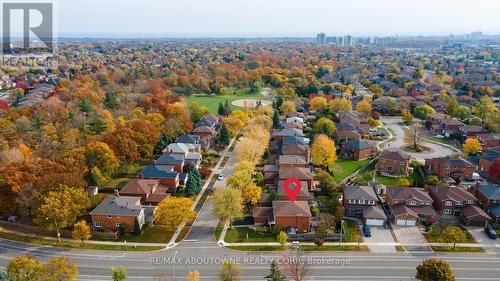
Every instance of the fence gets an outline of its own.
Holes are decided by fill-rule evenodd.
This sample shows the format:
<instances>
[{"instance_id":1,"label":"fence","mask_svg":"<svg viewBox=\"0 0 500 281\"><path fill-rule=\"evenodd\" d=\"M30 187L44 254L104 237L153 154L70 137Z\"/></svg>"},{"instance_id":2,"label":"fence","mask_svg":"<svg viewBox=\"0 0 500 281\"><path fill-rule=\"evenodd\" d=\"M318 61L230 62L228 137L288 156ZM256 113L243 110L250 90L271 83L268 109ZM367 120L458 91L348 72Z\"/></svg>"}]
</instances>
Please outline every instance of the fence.
<instances>
[{"instance_id":1,"label":"fence","mask_svg":"<svg viewBox=\"0 0 500 281\"><path fill-rule=\"evenodd\" d=\"M328 234L327 234L306 233L302 234L288 234L288 239L292 241L295 240L299 241L306 240L313 240L317 238L325 240L340 240L340 233Z\"/></svg>"}]
</instances>

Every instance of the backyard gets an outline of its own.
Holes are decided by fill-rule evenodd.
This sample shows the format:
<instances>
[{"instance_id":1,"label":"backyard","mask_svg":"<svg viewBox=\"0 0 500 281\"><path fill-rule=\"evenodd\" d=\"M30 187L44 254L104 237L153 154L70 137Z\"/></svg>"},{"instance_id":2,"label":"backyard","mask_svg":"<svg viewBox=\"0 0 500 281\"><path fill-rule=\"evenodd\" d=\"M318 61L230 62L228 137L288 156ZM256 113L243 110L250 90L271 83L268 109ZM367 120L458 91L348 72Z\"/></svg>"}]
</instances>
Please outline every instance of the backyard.
<instances>
[{"instance_id":1,"label":"backyard","mask_svg":"<svg viewBox=\"0 0 500 281\"><path fill-rule=\"evenodd\" d=\"M240 90L231 95L214 95L198 94L190 96L185 99L185 104L189 105L195 102L206 107L207 107L208 111L213 114L217 114L218 112L219 102L224 104L226 100L229 102L231 109L241 109L243 108L232 105L232 102L237 100L244 99L269 100L269 98L264 97L261 93L253 94L246 93L246 91Z\"/></svg>"},{"instance_id":2,"label":"backyard","mask_svg":"<svg viewBox=\"0 0 500 281\"><path fill-rule=\"evenodd\" d=\"M333 168L334 178L336 182L339 182L351 175L360 168L364 166L370 162L370 160L369 159L360 161L341 158L339 158L335 163Z\"/></svg>"},{"instance_id":3,"label":"backyard","mask_svg":"<svg viewBox=\"0 0 500 281\"><path fill-rule=\"evenodd\" d=\"M387 186L392 186L397 185L400 178L396 177L389 177L378 174L380 173L375 173L373 165L371 165L368 169L359 174L356 178L355 182L358 184L367 184L368 182L373 180L373 175L375 174L374 181L375 181ZM411 186L417 186L422 187L424 183L424 180L420 174L416 171L409 176L401 177L402 178L407 179L410 183Z\"/></svg>"}]
</instances>

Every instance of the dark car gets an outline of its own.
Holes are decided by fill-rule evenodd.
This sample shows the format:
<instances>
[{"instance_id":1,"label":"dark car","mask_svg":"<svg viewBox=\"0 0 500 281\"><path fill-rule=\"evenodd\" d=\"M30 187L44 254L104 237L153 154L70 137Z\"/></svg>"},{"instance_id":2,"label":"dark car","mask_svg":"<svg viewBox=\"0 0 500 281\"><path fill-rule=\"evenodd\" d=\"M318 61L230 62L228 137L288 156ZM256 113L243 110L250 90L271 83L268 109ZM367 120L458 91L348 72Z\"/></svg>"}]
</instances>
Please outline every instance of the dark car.
<instances>
[{"instance_id":1,"label":"dark car","mask_svg":"<svg viewBox=\"0 0 500 281\"><path fill-rule=\"evenodd\" d=\"M486 227L485 230L486 235L491 239L495 240L496 238L497 240L497 235L495 230L494 229L490 227Z\"/></svg>"},{"instance_id":2,"label":"dark car","mask_svg":"<svg viewBox=\"0 0 500 281\"><path fill-rule=\"evenodd\" d=\"M363 228L363 233L365 237L371 237L371 231L369 227L370 226L364 225Z\"/></svg>"}]
</instances>

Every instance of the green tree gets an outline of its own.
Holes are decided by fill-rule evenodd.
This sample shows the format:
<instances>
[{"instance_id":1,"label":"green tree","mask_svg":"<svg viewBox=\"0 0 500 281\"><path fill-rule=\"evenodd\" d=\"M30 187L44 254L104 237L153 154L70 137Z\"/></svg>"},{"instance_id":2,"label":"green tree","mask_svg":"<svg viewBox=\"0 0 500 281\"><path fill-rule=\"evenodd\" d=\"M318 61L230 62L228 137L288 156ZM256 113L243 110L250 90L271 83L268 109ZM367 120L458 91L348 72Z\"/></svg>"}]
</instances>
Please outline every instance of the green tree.
<instances>
[{"instance_id":1,"label":"green tree","mask_svg":"<svg viewBox=\"0 0 500 281\"><path fill-rule=\"evenodd\" d=\"M89 98L85 98L81 100L80 100L79 104L78 104L81 111L87 113L87 114L92 112L94 109L92 104Z\"/></svg>"},{"instance_id":2,"label":"green tree","mask_svg":"<svg viewBox=\"0 0 500 281\"><path fill-rule=\"evenodd\" d=\"M218 108L218 115L225 115L225 110L224 106L222 102L220 102Z\"/></svg>"},{"instance_id":3,"label":"green tree","mask_svg":"<svg viewBox=\"0 0 500 281\"><path fill-rule=\"evenodd\" d=\"M467 237L463 230L459 227L455 226L448 226L441 232L440 236L444 242L449 243L454 243L453 248L455 248L456 247L456 243L465 242L467 239Z\"/></svg>"},{"instance_id":4,"label":"green tree","mask_svg":"<svg viewBox=\"0 0 500 281\"><path fill-rule=\"evenodd\" d=\"M273 128L277 128L276 129L280 127L280 118L279 114L277 110L274 110L273 119Z\"/></svg>"},{"instance_id":5,"label":"green tree","mask_svg":"<svg viewBox=\"0 0 500 281\"><path fill-rule=\"evenodd\" d=\"M75 264L65 257L58 257L60 258L55 258L48 261L43 267L42 276L41 281L71 281L75 280L78 276L78 269Z\"/></svg>"},{"instance_id":6,"label":"green tree","mask_svg":"<svg viewBox=\"0 0 500 281\"><path fill-rule=\"evenodd\" d=\"M76 240L81 240L83 245L85 245L85 240L91 239L92 235L90 228L86 222L87 221L82 220L74 224L72 234L72 238Z\"/></svg>"},{"instance_id":7,"label":"green tree","mask_svg":"<svg viewBox=\"0 0 500 281\"><path fill-rule=\"evenodd\" d=\"M471 111L469 107L465 106L459 106L457 107L456 107L452 115L453 117L457 118L462 121L467 120L471 115Z\"/></svg>"},{"instance_id":8,"label":"green tree","mask_svg":"<svg viewBox=\"0 0 500 281\"><path fill-rule=\"evenodd\" d=\"M454 96L448 100L448 102L445 111L447 115L453 116L455 111L459 105L458 102L457 98Z\"/></svg>"},{"instance_id":9,"label":"green tree","mask_svg":"<svg viewBox=\"0 0 500 281\"><path fill-rule=\"evenodd\" d=\"M75 223L77 216L81 214L90 207L90 200L84 189L60 186L59 190L49 192L41 198L40 207L36 209L35 213L34 222L38 225L42 226L50 231L55 230L56 227L63 228L71 226Z\"/></svg>"},{"instance_id":10,"label":"green tree","mask_svg":"<svg viewBox=\"0 0 500 281\"><path fill-rule=\"evenodd\" d=\"M277 262L273 260L271 264L270 273L270 274L265 277L267 281L286 281L287 278L286 277L281 271Z\"/></svg>"},{"instance_id":11,"label":"green tree","mask_svg":"<svg viewBox=\"0 0 500 281\"><path fill-rule=\"evenodd\" d=\"M240 279L239 275L240 271L240 266L238 265L234 265L229 261L225 261L222 265L219 271L219 280L222 281L239 281Z\"/></svg>"},{"instance_id":12,"label":"green tree","mask_svg":"<svg viewBox=\"0 0 500 281\"><path fill-rule=\"evenodd\" d=\"M278 235L277 239L280 245L283 246L287 243L288 239L288 238L287 234L283 231L280 231Z\"/></svg>"},{"instance_id":13,"label":"green tree","mask_svg":"<svg viewBox=\"0 0 500 281\"><path fill-rule=\"evenodd\" d=\"M116 93L112 92L106 92L105 97L103 103L105 107L111 109L115 109L119 107L119 103L117 98Z\"/></svg>"},{"instance_id":14,"label":"green tree","mask_svg":"<svg viewBox=\"0 0 500 281\"><path fill-rule=\"evenodd\" d=\"M94 116L94 117L90 123L88 124L90 132L91 132L98 135L105 133L108 129L108 127L105 121L99 116Z\"/></svg>"},{"instance_id":15,"label":"green tree","mask_svg":"<svg viewBox=\"0 0 500 281\"><path fill-rule=\"evenodd\" d=\"M244 209L242 194L241 190L232 188L217 188L212 199L213 207L215 215L221 220L229 222L231 227L234 220L239 219L244 217L243 209Z\"/></svg>"},{"instance_id":16,"label":"green tree","mask_svg":"<svg viewBox=\"0 0 500 281\"><path fill-rule=\"evenodd\" d=\"M32 257L26 256L20 256L13 259L9 264L6 269L6 271L9 277L17 281L38 281L41 272L43 268L42 263Z\"/></svg>"},{"instance_id":17,"label":"green tree","mask_svg":"<svg viewBox=\"0 0 500 281\"><path fill-rule=\"evenodd\" d=\"M112 279L114 281L124 281L128 279L128 276L126 272L125 268L121 267L113 267L109 270L111 271Z\"/></svg>"},{"instance_id":18,"label":"green tree","mask_svg":"<svg viewBox=\"0 0 500 281\"><path fill-rule=\"evenodd\" d=\"M455 279L454 274L449 264L445 261L438 259L431 258L423 261L417 268L417 273L415 278L422 281L454 281Z\"/></svg>"},{"instance_id":19,"label":"green tree","mask_svg":"<svg viewBox=\"0 0 500 281\"><path fill-rule=\"evenodd\" d=\"M6 272L0 270L0 281L15 281L11 278L10 277Z\"/></svg>"},{"instance_id":20,"label":"green tree","mask_svg":"<svg viewBox=\"0 0 500 281\"><path fill-rule=\"evenodd\" d=\"M425 182L428 185L434 186L438 186L442 183L437 176L433 175L430 175L426 177Z\"/></svg>"},{"instance_id":21,"label":"green tree","mask_svg":"<svg viewBox=\"0 0 500 281\"><path fill-rule=\"evenodd\" d=\"M188 171L189 174L185 189L185 194L189 196L191 196L195 195L199 193L201 188L201 176L198 170L195 166L190 166L189 170Z\"/></svg>"},{"instance_id":22,"label":"green tree","mask_svg":"<svg viewBox=\"0 0 500 281\"><path fill-rule=\"evenodd\" d=\"M198 122L204 115L208 113L208 109L206 107L199 104L195 102L194 102L190 104L189 104L188 108L190 112L190 117L193 122Z\"/></svg>"},{"instance_id":23,"label":"green tree","mask_svg":"<svg viewBox=\"0 0 500 281\"><path fill-rule=\"evenodd\" d=\"M219 132L219 141L223 144L228 145L230 142L229 132L227 126L224 124L222 124L222 125Z\"/></svg>"},{"instance_id":24,"label":"green tree","mask_svg":"<svg viewBox=\"0 0 500 281\"><path fill-rule=\"evenodd\" d=\"M428 105L422 105L420 106L415 107L413 116L414 115L417 118L424 120L430 115L435 114L435 110L431 107Z\"/></svg>"},{"instance_id":25,"label":"green tree","mask_svg":"<svg viewBox=\"0 0 500 281\"><path fill-rule=\"evenodd\" d=\"M315 122L314 128L316 133L319 134L323 134L330 135L335 132L336 129L335 126L334 122L328 118L324 117L322 117Z\"/></svg>"},{"instance_id":26,"label":"green tree","mask_svg":"<svg viewBox=\"0 0 500 281\"><path fill-rule=\"evenodd\" d=\"M154 150L153 151L154 154L161 154L165 148L166 148L169 143L169 141L168 136L164 133L162 133L158 142L155 146Z\"/></svg>"}]
</instances>

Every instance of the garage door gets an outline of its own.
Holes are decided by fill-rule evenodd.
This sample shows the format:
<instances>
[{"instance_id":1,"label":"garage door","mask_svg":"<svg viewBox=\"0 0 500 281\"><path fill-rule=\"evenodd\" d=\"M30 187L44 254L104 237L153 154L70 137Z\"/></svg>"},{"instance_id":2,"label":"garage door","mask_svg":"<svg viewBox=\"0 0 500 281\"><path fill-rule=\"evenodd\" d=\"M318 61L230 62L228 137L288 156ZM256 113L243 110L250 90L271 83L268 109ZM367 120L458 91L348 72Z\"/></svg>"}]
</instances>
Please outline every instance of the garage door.
<instances>
[{"instance_id":1,"label":"garage door","mask_svg":"<svg viewBox=\"0 0 500 281\"><path fill-rule=\"evenodd\" d=\"M402 226L412 226L416 225L416 221L414 220L397 220L396 223L397 225Z\"/></svg>"},{"instance_id":2,"label":"garage door","mask_svg":"<svg viewBox=\"0 0 500 281\"><path fill-rule=\"evenodd\" d=\"M384 222L383 220L373 219L367 219L366 221L366 225L375 226L382 226Z\"/></svg>"}]
</instances>

